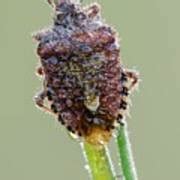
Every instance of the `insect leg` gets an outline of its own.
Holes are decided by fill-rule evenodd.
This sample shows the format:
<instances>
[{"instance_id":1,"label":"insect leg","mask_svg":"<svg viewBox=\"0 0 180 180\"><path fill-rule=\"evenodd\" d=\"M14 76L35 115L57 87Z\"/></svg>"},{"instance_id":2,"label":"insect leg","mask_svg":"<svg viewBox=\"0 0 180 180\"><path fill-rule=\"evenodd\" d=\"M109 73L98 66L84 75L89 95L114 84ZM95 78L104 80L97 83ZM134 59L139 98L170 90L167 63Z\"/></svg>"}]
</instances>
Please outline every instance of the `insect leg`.
<instances>
[{"instance_id":1,"label":"insect leg","mask_svg":"<svg viewBox=\"0 0 180 180\"><path fill-rule=\"evenodd\" d=\"M126 71L125 69L125 73L127 80L126 86L129 90L130 91L134 90L134 88L136 88L138 84L139 78L139 76L137 72L132 70L127 69Z\"/></svg>"},{"instance_id":2,"label":"insect leg","mask_svg":"<svg viewBox=\"0 0 180 180\"><path fill-rule=\"evenodd\" d=\"M130 99L129 97L131 93L138 84L138 79L139 81L138 74L136 71L123 69L123 71L121 75L121 79L122 87L121 93L120 91L122 97L119 109L119 114L117 120L118 123L123 126L124 124L124 122L123 122L126 115L129 115L129 106L131 103Z\"/></svg>"},{"instance_id":3,"label":"insect leg","mask_svg":"<svg viewBox=\"0 0 180 180\"><path fill-rule=\"evenodd\" d=\"M42 91L38 93L34 98L36 105L40 108L47 112L51 113L55 114L54 113L50 108L46 106L44 101L45 101L46 96L47 98L47 92L46 91Z\"/></svg>"}]
</instances>

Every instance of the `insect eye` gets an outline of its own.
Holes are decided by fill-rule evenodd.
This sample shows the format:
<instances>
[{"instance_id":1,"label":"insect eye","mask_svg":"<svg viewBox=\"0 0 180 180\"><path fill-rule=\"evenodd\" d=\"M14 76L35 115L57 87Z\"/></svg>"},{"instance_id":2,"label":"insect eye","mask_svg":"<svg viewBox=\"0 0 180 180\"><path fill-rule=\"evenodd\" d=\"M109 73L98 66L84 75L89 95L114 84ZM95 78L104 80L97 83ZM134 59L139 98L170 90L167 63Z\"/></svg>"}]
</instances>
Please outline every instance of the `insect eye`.
<instances>
[{"instance_id":1,"label":"insect eye","mask_svg":"<svg viewBox=\"0 0 180 180\"><path fill-rule=\"evenodd\" d=\"M56 17L58 21L62 21L64 19L65 15L64 13L58 13L56 16Z\"/></svg>"}]
</instances>

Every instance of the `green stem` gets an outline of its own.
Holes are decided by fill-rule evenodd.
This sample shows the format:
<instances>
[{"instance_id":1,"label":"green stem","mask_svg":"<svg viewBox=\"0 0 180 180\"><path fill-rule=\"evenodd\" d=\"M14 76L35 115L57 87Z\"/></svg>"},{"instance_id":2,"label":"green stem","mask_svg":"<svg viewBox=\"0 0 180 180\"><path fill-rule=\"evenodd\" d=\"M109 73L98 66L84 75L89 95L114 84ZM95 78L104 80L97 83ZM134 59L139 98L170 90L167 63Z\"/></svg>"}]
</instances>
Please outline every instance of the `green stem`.
<instances>
[{"instance_id":1,"label":"green stem","mask_svg":"<svg viewBox=\"0 0 180 180\"><path fill-rule=\"evenodd\" d=\"M113 173L113 169L111 164L110 161L107 150L105 147L106 146L99 146L90 144L87 142L83 142L85 143L82 143L83 150L88 164L88 169L92 178L92 180L115 180Z\"/></svg>"},{"instance_id":2,"label":"green stem","mask_svg":"<svg viewBox=\"0 0 180 180\"><path fill-rule=\"evenodd\" d=\"M127 124L123 125L125 126L121 126L118 132L117 141L118 148L120 160L122 170L124 178L124 180L138 180L135 166L133 159L132 150L131 152L131 147L128 135L127 126Z\"/></svg>"}]
</instances>

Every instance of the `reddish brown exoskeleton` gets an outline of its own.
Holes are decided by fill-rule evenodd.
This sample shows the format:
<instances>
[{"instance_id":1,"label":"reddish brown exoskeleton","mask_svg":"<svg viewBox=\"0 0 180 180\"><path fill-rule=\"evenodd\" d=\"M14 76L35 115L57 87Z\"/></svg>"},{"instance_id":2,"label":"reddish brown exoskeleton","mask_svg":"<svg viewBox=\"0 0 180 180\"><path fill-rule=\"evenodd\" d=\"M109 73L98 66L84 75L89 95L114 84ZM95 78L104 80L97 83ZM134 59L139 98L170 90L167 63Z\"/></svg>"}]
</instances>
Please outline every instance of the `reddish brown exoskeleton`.
<instances>
[{"instance_id":1,"label":"reddish brown exoskeleton","mask_svg":"<svg viewBox=\"0 0 180 180\"><path fill-rule=\"evenodd\" d=\"M124 68L120 59L120 49L117 35L115 30L104 22L100 15L100 8L98 4L93 4L88 7L84 8L78 1L64 0L54 3L50 0L49 2L54 8L55 13L54 22L48 29L38 32L34 37L38 42L37 52L41 61L41 66L38 70L38 74L42 76L44 82L42 91L35 98L36 104L45 110L54 114L58 119L69 131L85 138L92 143L97 143L108 142L112 134L112 131L119 122L123 126L123 120L129 105L128 101L130 93L138 85L138 76L136 72ZM50 105L46 105L47 100Z\"/></svg>"}]
</instances>

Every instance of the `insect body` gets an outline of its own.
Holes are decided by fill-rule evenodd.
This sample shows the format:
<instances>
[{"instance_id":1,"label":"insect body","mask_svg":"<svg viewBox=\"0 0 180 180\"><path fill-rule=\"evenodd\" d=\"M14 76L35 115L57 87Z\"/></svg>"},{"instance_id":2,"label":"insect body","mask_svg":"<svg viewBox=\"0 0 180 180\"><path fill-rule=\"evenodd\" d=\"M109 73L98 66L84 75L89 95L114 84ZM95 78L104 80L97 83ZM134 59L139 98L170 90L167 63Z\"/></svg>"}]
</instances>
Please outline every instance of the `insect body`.
<instances>
[{"instance_id":1,"label":"insect body","mask_svg":"<svg viewBox=\"0 0 180 180\"><path fill-rule=\"evenodd\" d=\"M104 23L100 15L100 10L99 5L94 4L84 9L81 4L77 2L71 2L71 0L65 0L55 4L55 11L54 24L47 30L41 31L34 36L38 43L37 52L41 61L41 66L37 71L43 78L44 83L42 92L35 97L36 104L45 110L54 114L58 119L69 131L85 138L92 143L101 143L109 141L113 130L117 123L123 124L123 119L127 110L129 105L128 100L129 95L138 82L138 78L137 73L126 69L122 66L119 54L120 50L116 33L111 27ZM50 103L49 107L45 104L46 100Z\"/></svg>"}]
</instances>

